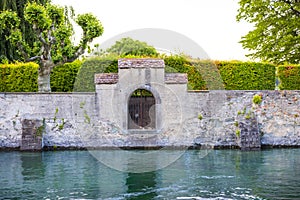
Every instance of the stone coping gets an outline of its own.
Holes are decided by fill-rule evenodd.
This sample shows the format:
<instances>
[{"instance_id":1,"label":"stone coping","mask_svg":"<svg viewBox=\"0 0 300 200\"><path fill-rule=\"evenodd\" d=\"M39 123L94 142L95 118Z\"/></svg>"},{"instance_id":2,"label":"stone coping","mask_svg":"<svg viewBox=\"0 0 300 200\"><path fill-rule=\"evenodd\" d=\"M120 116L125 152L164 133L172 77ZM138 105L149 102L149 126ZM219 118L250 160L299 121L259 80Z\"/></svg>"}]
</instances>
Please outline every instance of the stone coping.
<instances>
[{"instance_id":1,"label":"stone coping","mask_svg":"<svg viewBox=\"0 0 300 200\"><path fill-rule=\"evenodd\" d=\"M164 60L160 59L147 58L143 58L141 59L119 59L118 61L118 65L119 69L137 68L163 68L165 67Z\"/></svg>"},{"instance_id":2,"label":"stone coping","mask_svg":"<svg viewBox=\"0 0 300 200\"><path fill-rule=\"evenodd\" d=\"M117 73L101 73L99 74L95 74L95 84L116 84L118 82L119 76Z\"/></svg>"},{"instance_id":3,"label":"stone coping","mask_svg":"<svg viewBox=\"0 0 300 200\"><path fill-rule=\"evenodd\" d=\"M181 73L166 73L165 76L165 83L168 84L184 84L188 83L188 79L187 74Z\"/></svg>"}]
</instances>

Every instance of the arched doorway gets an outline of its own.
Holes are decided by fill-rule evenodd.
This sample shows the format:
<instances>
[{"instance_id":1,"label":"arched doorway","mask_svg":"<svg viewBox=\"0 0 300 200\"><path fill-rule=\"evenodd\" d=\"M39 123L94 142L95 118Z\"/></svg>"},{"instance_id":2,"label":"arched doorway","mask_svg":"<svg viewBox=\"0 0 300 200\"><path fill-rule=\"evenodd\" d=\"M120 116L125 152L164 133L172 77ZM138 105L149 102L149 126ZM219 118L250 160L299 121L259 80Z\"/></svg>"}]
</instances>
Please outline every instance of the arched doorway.
<instances>
[{"instance_id":1,"label":"arched doorway","mask_svg":"<svg viewBox=\"0 0 300 200\"><path fill-rule=\"evenodd\" d=\"M155 129L156 127L156 119L155 98L151 92L147 90L143 89L136 89L131 95L129 99L128 106L128 129Z\"/></svg>"}]
</instances>

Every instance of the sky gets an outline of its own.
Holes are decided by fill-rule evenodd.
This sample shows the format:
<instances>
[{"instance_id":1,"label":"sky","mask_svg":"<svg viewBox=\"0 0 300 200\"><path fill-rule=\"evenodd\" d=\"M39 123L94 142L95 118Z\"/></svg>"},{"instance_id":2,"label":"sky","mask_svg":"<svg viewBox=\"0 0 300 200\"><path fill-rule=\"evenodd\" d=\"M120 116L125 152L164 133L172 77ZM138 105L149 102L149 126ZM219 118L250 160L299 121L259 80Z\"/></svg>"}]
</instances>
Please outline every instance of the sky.
<instances>
[{"instance_id":1,"label":"sky","mask_svg":"<svg viewBox=\"0 0 300 200\"><path fill-rule=\"evenodd\" d=\"M146 42L157 48L164 48L172 52L182 52L187 54L191 53L184 48L196 43L200 50L198 51L204 51L209 58L215 60L250 60L245 55L249 52L243 49L240 43L241 37L254 28L252 25L245 22L236 22L236 16L238 7L238 0L142 0L52 0L52 4L67 5L73 6L76 14L89 13L93 13L101 22L104 28L104 34L98 38L93 42L101 45L111 43L111 41L119 38L125 36L137 37L133 39L148 40ZM153 30L148 33L149 38L138 37L144 35L147 30ZM161 44L164 40L168 40L174 45ZM162 37L155 41L154 37ZM185 45L183 48L181 44ZM160 35L166 35L165 37Z\"/></svg>"}]
</instances>

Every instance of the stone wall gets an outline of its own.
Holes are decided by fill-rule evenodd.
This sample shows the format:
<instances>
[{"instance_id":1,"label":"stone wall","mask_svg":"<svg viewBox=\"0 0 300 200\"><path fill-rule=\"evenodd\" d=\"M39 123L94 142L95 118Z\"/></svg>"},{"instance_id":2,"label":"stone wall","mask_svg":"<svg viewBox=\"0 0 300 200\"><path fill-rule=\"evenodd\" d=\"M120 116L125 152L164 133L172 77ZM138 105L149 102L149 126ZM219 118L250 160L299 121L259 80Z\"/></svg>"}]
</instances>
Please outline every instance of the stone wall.
<instances>
[{"instance_id":1,"label":"stone wall","mask_svg":"<svg viewBox=\"0 0 300 200\"><path fill-rule=\"evenodd\" d=\"M267 146L300 146L300 91L187 91L187 75L175 73L166 74L164 68L164 61L160 59L120 59L118 63L119 67L118 73L95 74L96 93L0 93L0 148L32 148L37 149L41 146L53 148L60 147L69 148L138 147L163 147L167 146L186 147L194 146L201 147L227 148L240 147L244 149L259 148L261 144ZM146 90L154 96L155 101L145 113L151 113L148 117L154 126L148 127L140 125L129 127L132 122L140 116L145 117L139 110L146 108L132 109L131 116L129 107L132 94L137 90ZM26 121L37 122L43 122L42 142L36 138L38 126L26 126ZM257 94L262 101L257 104L253 103L253 98Z\"/></svg>"},{"instance_id":2,"label":"stone wall","mask_svg":"<svg viewBox=\"0 0 300 200\"><path fill-rule=\"evenodd\" d=\"M80 146L80 135L76 130L76 126L80 126L80 124L84 124L88 121L91 121L97 118L97 114L96 97L94 93L33 93L0 93L0 148L18 148L21 146L22 132L22 120L38 120L45 121L46 126L45 128L46 134L43 135L43 144L46 146L63 146L67 147L72 146Z\"/></svg>"},{"instance_id":3,"label":"stone wall","mask_svg":"<svg viewBox=\"0 0 300 200\"><path fill-rule=\"evenodd\" d=\"M106 109L103 113L112 118L100 114L99 97L104 101L108 97L93 93L48 94L22 93L0 93L0 148L20 148L22 136L22 120L29 119L44 120L46 125L42 143L46 147L102 147L175 146L199 146L222 147L239 147L241 143L241 124L247 124L249 120L256 119L262 146L300 146L300 91L216 91L190 92L178 97L176 90L180 88L174 86L172 90L173 99L161 98L161 109L167 109L167 112L162 112L161 119L161 128L159 132L153 133L131 134L125 131L117 116L115 121L113 116L119 115L125 117L115 110ZM254 104L252 100L255 94L262 96L262 103ZM172 83L169 87L173 87Z\"/></svg>"}]
</instances>

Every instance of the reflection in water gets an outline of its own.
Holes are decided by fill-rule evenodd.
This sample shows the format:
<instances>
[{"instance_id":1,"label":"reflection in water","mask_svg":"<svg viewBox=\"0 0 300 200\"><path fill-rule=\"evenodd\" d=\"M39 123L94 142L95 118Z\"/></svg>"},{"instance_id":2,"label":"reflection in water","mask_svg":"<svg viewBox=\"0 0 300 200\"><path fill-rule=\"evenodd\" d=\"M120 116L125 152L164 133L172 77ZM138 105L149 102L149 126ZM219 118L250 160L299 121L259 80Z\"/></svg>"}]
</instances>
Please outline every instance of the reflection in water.
<instances>
[{"instance_id":1,"label":"reflection in water","mask_svg":"<svg viewBox=\"0 0 300 200\"><path fill-rule=\"evenodd\" d=\"M30 180L34 181L37 179L43 179L45 175L45 169L44 162L42 162L42 158L43 154L39 152L34 153L32 152L24 152L21 157L22 169L22 174L23 176L25 181L30 181Z\"/></svg>"},{"instance_id":2,"label":"reflection in water","mask_svg":"<svg viewBox=\"0 0 300 200\"><path fill-rule=\"evenodd\" d=\"M129 195L127 199L130 200L145 199L151 199L157 196L155 192L156 184L156 173L154 172L147 172L145 173L128 173L128 177L126 179L126 184L128 188L127 192Z\"/></svg>"},{"instance_id":3,"label":"reflection in water","mask_svg":"<svg viewBox=\"0 0 300 200\"><path fill-rule=\"evenodd\" d=\"M217 151L212 151L205 157L201 156L201 151L188 151L180 158L167 167L156 171L140 173L124 172L109 168L97 160L87 151L67 151L34 153L12 152L0 152L0 199L100 199L119 200L128 199L133 200L142 199L177 199L181 197L197 197L204 199L234 199L241 200L246 199L250 200L275 199L299 199L300 183L300 149L273 150L252 152L245 152L229 150ZM131 161L120 165L130 165ZM106 154L114 155L117 151ZM128 169L132 166L123 166Z\"/></svg>"}]
</instances>

